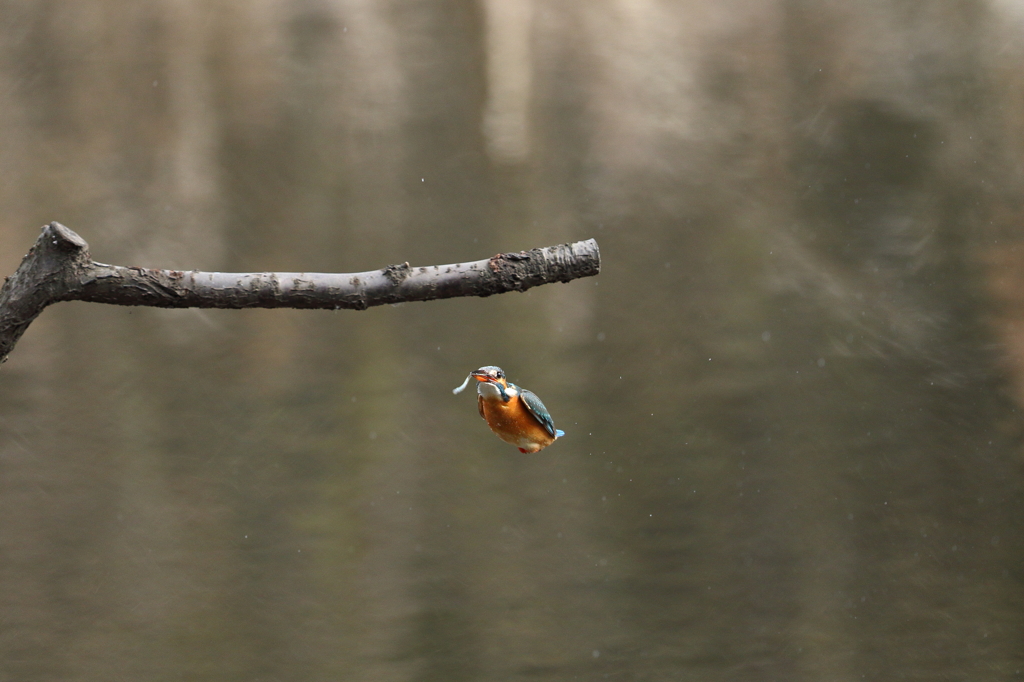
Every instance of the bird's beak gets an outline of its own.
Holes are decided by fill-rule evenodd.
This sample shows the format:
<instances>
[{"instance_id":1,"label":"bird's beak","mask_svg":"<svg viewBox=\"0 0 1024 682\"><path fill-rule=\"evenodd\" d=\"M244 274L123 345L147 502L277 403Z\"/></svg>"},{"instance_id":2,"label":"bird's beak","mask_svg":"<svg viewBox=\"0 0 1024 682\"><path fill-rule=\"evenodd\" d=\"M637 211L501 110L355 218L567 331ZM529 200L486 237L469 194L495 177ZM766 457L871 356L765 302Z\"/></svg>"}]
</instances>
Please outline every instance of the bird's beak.
<instances>
[{"instance_id":1,"label":"bird's beak","mask_svg":"<svg viewBox=\"0 0 1024 682\"><path fill-rule=\"evenodd\" d=\"M494 382L497 380L485 372L483 372L476 370L472 372L471 371L470 376L476 379L480 382Z\"/></svg>"}]
</instances>

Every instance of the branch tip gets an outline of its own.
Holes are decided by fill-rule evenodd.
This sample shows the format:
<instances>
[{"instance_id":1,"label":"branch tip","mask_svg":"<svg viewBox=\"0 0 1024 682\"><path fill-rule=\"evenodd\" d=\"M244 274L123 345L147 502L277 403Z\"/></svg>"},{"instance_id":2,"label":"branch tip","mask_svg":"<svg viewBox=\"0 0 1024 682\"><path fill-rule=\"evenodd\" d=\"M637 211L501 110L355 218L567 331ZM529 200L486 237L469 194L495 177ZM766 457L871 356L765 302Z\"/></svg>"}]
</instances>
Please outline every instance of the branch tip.
<instances>
[{"instance_id":1,"label":"branch tip","mask_svg":"<svg viewBox=\"0 0 1024 682\"><path fill-rule=\"evenodd\" d=\"M62 250L69 251L84 251L88 249L88 245L86 241L75 232L58 222L54 221L43 227L43 232L49 239L52 245Z\"/></svg>"}]
</instances>

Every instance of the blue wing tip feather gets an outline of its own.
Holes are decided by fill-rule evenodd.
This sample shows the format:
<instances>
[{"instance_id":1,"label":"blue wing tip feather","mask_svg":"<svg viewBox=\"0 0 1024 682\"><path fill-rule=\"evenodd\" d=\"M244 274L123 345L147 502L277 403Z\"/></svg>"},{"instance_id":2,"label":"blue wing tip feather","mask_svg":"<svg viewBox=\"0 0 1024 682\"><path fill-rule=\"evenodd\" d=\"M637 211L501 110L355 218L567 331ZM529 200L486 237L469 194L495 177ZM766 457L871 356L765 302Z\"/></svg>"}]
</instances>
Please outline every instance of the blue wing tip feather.
<instances>
[{"instance_id":1,"label":"blue wing tip feather","mask_svg":"<svg viewBox=\"0 0 1024 682\"><path fill-rule=\"evenodd\" d=\"M555 436L556 438L561 437L565 435L565 432L561 430L556 429Z\"/></svg>"}]
</instances>

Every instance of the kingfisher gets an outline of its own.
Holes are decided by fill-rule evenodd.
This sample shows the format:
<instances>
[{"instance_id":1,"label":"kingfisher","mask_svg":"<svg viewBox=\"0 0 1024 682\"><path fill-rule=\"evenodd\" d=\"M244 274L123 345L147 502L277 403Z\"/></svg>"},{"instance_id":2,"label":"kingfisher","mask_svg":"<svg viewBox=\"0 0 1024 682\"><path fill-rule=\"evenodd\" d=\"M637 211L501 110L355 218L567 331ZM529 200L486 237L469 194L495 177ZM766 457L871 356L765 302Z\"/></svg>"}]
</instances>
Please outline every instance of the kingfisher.
<instances>
[{"instance_id":1,"label":"kingfisher","mask_svg":"<svg viewBox=\"0 0 1024 682\"><path fill-rule=\"evenodd\" d=\"M478 381L478 408L481 416L496 435L503 440L517 447L523 453L534 453L546 447L565 434L554 427L553 421L547 409L537 395L508 381L502 369L495 366L485 366L471 372L463 383L452 392L457 394L464 390L472 377Z\"/></svg>"}]
</instances>

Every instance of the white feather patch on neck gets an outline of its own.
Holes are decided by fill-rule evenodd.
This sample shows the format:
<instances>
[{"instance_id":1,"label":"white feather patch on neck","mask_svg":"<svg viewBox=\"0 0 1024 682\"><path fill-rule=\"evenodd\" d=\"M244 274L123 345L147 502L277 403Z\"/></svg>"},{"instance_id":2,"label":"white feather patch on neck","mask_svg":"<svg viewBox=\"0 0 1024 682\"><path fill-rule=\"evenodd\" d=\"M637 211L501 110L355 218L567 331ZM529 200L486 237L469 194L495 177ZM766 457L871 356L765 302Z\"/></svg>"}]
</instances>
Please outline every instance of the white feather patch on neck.
<instances>
[{"instance_id":1,"label":"white feather patch on neck","mask_svg":"<svg viewBox=\"0 0 1024 682\"><path fill-rule=\"evenodd\" d=\"M502 400L501 390L498 385L490 382L480 382L478 386L478 393L486 399L491 400ZM510 397L517 397L518 391L511 385L505 388L505 394Z\"/></svg>"}]
</instances>

